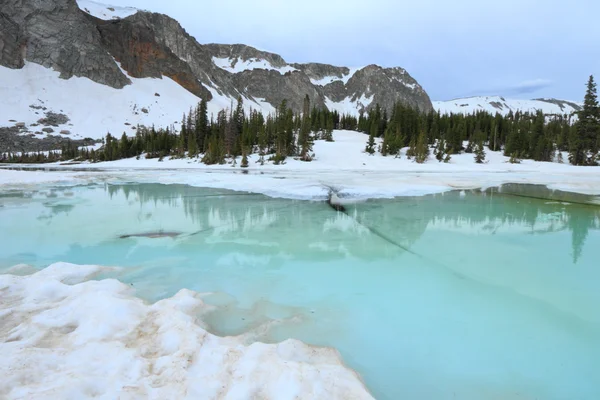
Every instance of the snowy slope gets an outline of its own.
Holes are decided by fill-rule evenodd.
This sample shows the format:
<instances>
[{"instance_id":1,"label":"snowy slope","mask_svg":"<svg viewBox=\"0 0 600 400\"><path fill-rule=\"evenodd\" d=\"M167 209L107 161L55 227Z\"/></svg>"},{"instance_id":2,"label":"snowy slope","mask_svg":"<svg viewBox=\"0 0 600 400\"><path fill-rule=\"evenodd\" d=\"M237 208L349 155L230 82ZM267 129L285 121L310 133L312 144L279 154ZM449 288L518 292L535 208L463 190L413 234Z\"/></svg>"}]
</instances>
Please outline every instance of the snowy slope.
<instances>
[{"instance_id":1,"label":"snowy slope","mask_svg":"<svg viewBox=\"0 0 600 400\"><path fill-rule=\"evenodd\" d=\"M253 58L247 60L243 60L235 58L223 58L213 57L212 59L214 64L220 68L232 73L238 73L249 70L260 69L273 70L278 72L283 75L288 72L298 71L297 69L290 66L278 67L273 66L269 61Z\"/></svg>"},{"instance_id":2,"label":"snowy slope","mask_svg":"<svg viewBox=\"0 0 600 400\"><path fill-rule=\"evenodd\" d=\"M91 0L77 0L77 3L80 9L97 18L105 20L108 20L125 18L134 14L139 10L131 7L122 7L114 6L96 2Z\"/></svg>"},{"instance_id":3,"label":"snowy slope","mask_svg":"<svg viewBox=\"0 0 600 400\"><path fill-rule=\"evenodd\" d=\"M135 134L134 126L139 125L165 127L172 125L178 130L183 113L196 106L200 99L166 76L161 79L147 78L140 79L129 77L133 83L120 90L96 83L86 78L74 77L67 80L59 78L59 73L34 63L27 63L23 69L11 69L0 66L0 90L3 96L2 105L0 109L0 126L11 126L21 122L25 123L30 132L40 132L44 126L35 124L50 111L67 115L71 119L68 123L53 128L56 134L63 130L70 130L70 137L76 139L89 137L94 139L104 137L107 132L119 137L124 131L130 136ZM214 97L208 106L209 116L231 106L232 99L222 95L216 89L208 87ZM244 99L244 109L259 109L267 114L274 111L273 107L260 99ZM48 134L43 133L35 136L41 138Z\"/></svg>"},{"instance_id":4,"label":"snowy slope","mask_svg":"<svg viewBox=\"0 0 600 400\"><path fill-rule=\"evenodd\" d=\"M573 114L582 103L550 99L523 100L513 99L509 99L499 96L480 96L478 97L473 97L457 99L446 101L433 101L434 109L438 110L441 114L448 113L473 113L479 111L486 111L493 114L498 113L505 115L511 111L535 112L540 109L546 114L557 114L561 115L568 114Z\"/></svg>"}]
</instances>

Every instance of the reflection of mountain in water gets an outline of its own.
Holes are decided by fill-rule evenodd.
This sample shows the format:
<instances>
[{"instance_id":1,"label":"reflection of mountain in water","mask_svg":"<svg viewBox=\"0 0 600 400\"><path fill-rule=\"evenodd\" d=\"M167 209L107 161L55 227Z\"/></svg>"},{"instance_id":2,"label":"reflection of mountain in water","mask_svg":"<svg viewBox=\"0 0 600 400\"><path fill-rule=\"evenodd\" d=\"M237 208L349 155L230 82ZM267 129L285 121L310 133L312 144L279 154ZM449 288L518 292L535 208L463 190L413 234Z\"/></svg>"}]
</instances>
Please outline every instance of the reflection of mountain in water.
<instances>
[{"instance_id":1,"label":"reflection of mountain in water","mask_svg":"<svg viewBox=\"0 0 600 400\"><path fill-rule=\"evenodd\" d=\"M592 203L594 197L549 190L543 186L523 185L507 185L485 191L472 191L466 197L456 192L421 197L399 198L391 200L373 200L347 207L348 215L333 210L324 203L276 199L256 194L190 187L186 185L132 185L108 185L107 189L111 197L122 192L131 201L168 205L172 207L183 207L185 214L199 229L193 234L198 240L216 247L235 244L246 253L259 256L276 253L286 253L300 259L313 258L323 261L348 256L371 260L378 258L394 257L412 246L423 234L428 227L442 226L464 230L469 229L480 235L492 235L501 230L515 230L535 235L568 230L572 232L572 248L574 264L580 258L589 229L600 229L600 208L591 205L567 204L562 201L574 201L578 203Z\"/></svg>"}]
</instances>

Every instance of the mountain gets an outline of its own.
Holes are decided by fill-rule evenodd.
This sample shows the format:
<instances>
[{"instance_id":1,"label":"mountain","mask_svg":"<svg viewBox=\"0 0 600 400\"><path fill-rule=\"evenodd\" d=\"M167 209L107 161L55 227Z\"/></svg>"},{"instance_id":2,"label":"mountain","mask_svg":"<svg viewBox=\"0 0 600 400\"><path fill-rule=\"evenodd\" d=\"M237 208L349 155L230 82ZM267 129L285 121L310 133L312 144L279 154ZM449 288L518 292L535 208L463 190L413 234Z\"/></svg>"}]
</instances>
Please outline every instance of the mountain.
<instances>
[{"instance_id":1,"label":"mountain","mask_svg":"<svg viewBox=\"0 0 600 400\"><path fill-rule=\"evenodd\" d=\"M433 108L441 113L461 113L468 114L480 111L486 111L493 114L498 113L506 115L511 111L533 112L534 113L540 110L547 115L571 115L582 109L582 103L553 99L542 99L526 100L508 99L498 96L481 96L456 99L448 101L433 101Z\"/></svg>"},{"instance_id":2,"label":"mountain","mask_svg":"<svg viewBox=\"0 0 600 400\"><path fill-rule=\"evenodd\" d=\"M21 134L39 138L59 132L74 138L100 138L110 131L114 135L133 134L136 125L174 125L176 129L183 113L203 98L209 101L209 112L214 114L242 98L245 110L256 109L271 114L284 99L295 112L301 112L304 97L308 95L313 105L356 115L377 105L390 109L397 100L425 111L433 110L432 103L423 88L403 68L385 68L375 65L358 68L340 67L322 64L289 64L279 55L244 45L200 44L169 16L125 7L114 7L88 0L4 0L0 5L0 79L3 95L0 127L17 125Z\"/></svg>"}]
</instances>

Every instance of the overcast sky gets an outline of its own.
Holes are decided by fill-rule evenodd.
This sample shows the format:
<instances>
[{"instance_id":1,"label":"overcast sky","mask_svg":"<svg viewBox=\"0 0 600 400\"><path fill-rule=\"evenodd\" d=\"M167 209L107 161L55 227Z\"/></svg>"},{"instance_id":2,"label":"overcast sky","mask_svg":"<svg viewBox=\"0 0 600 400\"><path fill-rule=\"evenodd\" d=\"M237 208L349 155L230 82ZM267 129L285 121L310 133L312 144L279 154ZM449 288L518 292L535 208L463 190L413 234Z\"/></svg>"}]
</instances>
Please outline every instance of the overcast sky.
<instances>
[{"instance_id":1,"label":"overcast sky","mask_svg":"<svg viewBox=\"0 0 600 400\"><path fill-rule=\"evenodd\" d=\"M178 20L187 31L201 43L242 43L280 54L288 62L320 62L345 66L362 66L370 64L404 67L421 84L434 100L446 100L464 96L497 94L519 98L553 97L570 100L583 101L586 81L591 73L600 78L600 0L508 0L500 1L478 0L369 0L198 0L106 0L115 5L125 5L165 13Z\"/></svg>"}]
</instances>

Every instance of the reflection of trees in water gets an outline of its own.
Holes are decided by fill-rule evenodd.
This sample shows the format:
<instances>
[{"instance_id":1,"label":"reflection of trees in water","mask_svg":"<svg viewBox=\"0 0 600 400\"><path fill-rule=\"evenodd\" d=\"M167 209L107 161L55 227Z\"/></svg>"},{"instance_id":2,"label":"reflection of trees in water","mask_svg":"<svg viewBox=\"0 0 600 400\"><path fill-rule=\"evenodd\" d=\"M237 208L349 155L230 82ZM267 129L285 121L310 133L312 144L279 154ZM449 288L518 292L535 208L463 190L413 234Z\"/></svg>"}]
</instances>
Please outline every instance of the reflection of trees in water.
<instances>
[{"instance_id":1,"label":"reflection of trees in water","mask_svg":"<svg viewBox=\"0 0 600 400\"><path fill-rule=\"evenodd\" d=\"M575 204L564 205L558 201L568 200L568 194L549 190L544 187L515 185L481 191L473 191L464 197L455 192L428 196L369 201L348 207L348 215L336 212L324 203L270 198L262 195L215 189L205 189L182 185L135 184L131 185L107 185L111 197L121 191L129 200L134 199L142 204L151 203L183 208L185 215L197 225L196 240L218 247L234 244L250 254L263 255L281 252L291 254L300 259L314 258L320 262L350 256L366 259L394 257L413 245L431 224L453 224L458 228L467 226L479 228L478 234L495 234L498 229L509 227L521 228L526 226L530 234L541 234L570 229L572 233L573 261L577 262L581 255L589 229L600 229L600 207ZM589 201L589 197L577 194L576 201Z\"/></svg>"}]
</instances>

